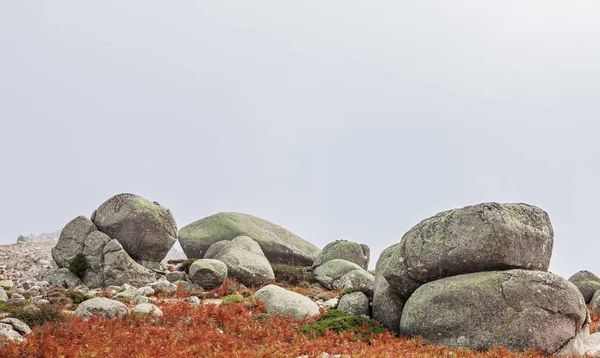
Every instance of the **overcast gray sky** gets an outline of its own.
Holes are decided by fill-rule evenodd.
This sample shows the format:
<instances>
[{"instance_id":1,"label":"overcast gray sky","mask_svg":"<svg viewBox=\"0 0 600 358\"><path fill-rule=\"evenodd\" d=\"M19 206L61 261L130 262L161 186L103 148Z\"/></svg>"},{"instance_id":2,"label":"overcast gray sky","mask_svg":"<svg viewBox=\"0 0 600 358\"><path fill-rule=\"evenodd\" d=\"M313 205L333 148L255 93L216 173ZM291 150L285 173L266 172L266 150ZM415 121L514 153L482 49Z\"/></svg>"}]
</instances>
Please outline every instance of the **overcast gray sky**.
<instances>
[{"instance_id":1,"label":"overcast gray sky","mask_svg":"<svg viewBox=\"0 0 600 358\"><path fill-rule=\"evenodd\" d=\"M600 4L596 1L220 1L0 1L0 244L15 243L18 234L56 230L80 214L88 215L111 195L130 191L170 207L180 226L220 211L246 212L282 225L320 247L339 238L367 243L372 249L372 266L383 249L397 242L414 224L440 211L488 201L531 203L550 213L556 233L551 270L566 277L583 268L599 273L597 232L600 173L598 135L600 128Z\"/></svg>"}]
</instances>

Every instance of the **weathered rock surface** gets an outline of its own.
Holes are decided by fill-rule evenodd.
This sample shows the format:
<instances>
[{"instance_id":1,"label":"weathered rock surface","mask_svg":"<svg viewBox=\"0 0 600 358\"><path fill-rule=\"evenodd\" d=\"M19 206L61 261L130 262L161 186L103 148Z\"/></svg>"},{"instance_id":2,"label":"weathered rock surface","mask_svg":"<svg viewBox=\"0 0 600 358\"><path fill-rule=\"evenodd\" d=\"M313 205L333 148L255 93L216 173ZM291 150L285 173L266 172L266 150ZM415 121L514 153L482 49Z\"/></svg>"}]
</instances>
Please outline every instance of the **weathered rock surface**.
<instances>
[{"instance_id":1,"label":"weathered rock surface","mask_svg":"<svg viewBox=\"0 0 600 358\"><path fill-rule=\"evenodd\" d=\"M212 259L217 256L217 254L231 241L227 240L224 240L216 242L209 247L204 255L204 259Z\"/></svg>"},{"instance_id":2,"label":"weathered rock surface","mask_svg":"<svg viewBox=\"0 0 600 358\"><path fill-rule=\"evenodd\" d=\"M372 313L373 319L377 320L386 328L393 332L399 333L400 323L405 300L396 297L386 279L381 274L375 274L374 293L372 307Z\"/></svg>"},{"instance_id":3,"label":"weathered rock surface","mask_svg":"<svg viewBox=\"0 0 600 358\"><path fill-rule=\"evenodd\" d=\"M576 273L569 278L569 281L573 283L579 290L584 298L585 303L591 303L592 299L594 295L600 288L600 278L594 274L588 271L583 270Z\"/></svg>"},{"instance_id":4,"label":"weathered rock surface","mask_svg":"<svg viewBox=\"0 0 600 358\"><path fill-rule=\"evenodd\" d=\"M60 237L56 245L52 250L52 256L57 265L61 268L65 267L68 268L70 260L83 250L84 241L90 233L98 230L92 221L84 216L79 216L68 223L61 232Z\"/></svg>"},{"instance_id":5,"label":"weathered rock surface","mask_svg":"<svg viewBox=\"0 0 600 358\"><path fill-rule=\"evenodd\" d=\"M339 302L338 308L337 309L342 312L349 315L362 315L370 317L369 306L369 299L364 293L360 292L355 292L349 294L343 295Z\"/></svg>"},{"instance_id":6,"label":"weathered rock surface","mask_svg":"<svg viewBox=\"0 0 600 358\"><path fill-rule=\"evenodd\" d=\"M80 317L89 318L93 315L97 315L106 318L113 319L118 317L122 318L129 314L129 308L124 304L118 301L106 298L100 297L98 298L94 298L85 301L80 304L75 311L75 315Z\"/></svg>"},{"instance_id":7,"label":"weathered rock surface","mask_svg":"<svg viewBox=\"0 0 600 358\"><path fill-rule=\"evenodd\" d=\"M348 273L357 270L363 270L361 267L354 263L344 260L339 259L335 259L327 262L320 266L315 269L313 273L316 280L324 287L330 289L334 288L335 282Z\"/></svg>"},{"instance_id":8,"label":"weathered rock surface","mask_svg":"<svg viewBox=\"0 0 600 358\"><path fill-rule=\"evenodd\" d=\"M67 288L74 288L85 285L84 284L81 279L66 268L61 268L57 269L50 270L43 276L43 280L48 282L54 286L59 286Z\"/></svg>"},{"instance_id":9,"label":"weathered rock surface","mask_svg":"<svg viewBox=\"0 0 600 358\"><path fill-rule=\"evenodd\" d=\"M210 245L223 240L231 240L239 236L249 236L259 244L269 262L305 266L311 266L321 250L315 246L278 225L250 215L237 213L218 213L195 222L181 229L179 233L179 240L187 257L194 258L203 258Z\"/></svg>"},{"instance_id":10,"label":"weathered rock surface","mask_svg":"<svg viewBox=\"0 0 600 358\"><path fill-rule=\"evenodd\" d=\"M443 212L418 224L405 234L400 243L386 249L386 255L379 258L387 264L377 264L377 269L386 279L398 297L407 298L422 284L446 277L468 273L512 269L518 268L522 269L546 271L549 265L553 244L553 230L547 213L539 208L524 204L508 204L486 203Z\"/></svg>"},{"instance_id":11,"label":"weathered rock surface","mask_svg":"<svg viewBox=\"0 0 600 358\"><path fill-rule=\"evenodd\" d=\"M30 327L26 324L18 319L12 318L5 318L0 320L0 341L5 340L14 341L19 342L24 341L24 336L28 335L31 331Z\"/></svg>"},{"instance_id":12,"label":"weathered rock surface","mask_svg":"<svg viewBox=\"0 0 600 358\"><path fill-rule=\"evenodd\" d=\"M367 297L372 298L374 294L374 288L375 276L369 272L362 269L351 271L345 274L338 279L333 281L333 288L341 290L357 287L364 293Z\"/></svg>"},{"instance_id":13,"label":"weathered rock surface","mask_svg":"<svg viewBox=\"0 0 600 358\"><path fill-rule=\"evenodd\" d=\"M216 255L215 259L223 262L227 267L227 275L235 278L241 283L247 286L260 286L260 285L273 282L275 278L271 265L263 253L259 245L251 238L247 236L240 236L235 238Z\"/></svg>"},{"instance_id":14,"label":"weathered rock surface","mask_svg":"<svg viewBox=\"0 0 600 358\"><path fill-rule=\"evenodd\" d=\"M192 263L189 269L191 281L204 289L210 289L215 288L221 285L228 274L227 265L221 261L212 259L199 259Z\"/></svg>"},{"instance_id":15,"label":"weathered rock surface","mask_svg":"<svg viewBox=\"0 0 600 358\"><path fill-rule=\"evenodd\" d=\"M538 348L549 354L556 352L580 332L587 323L587 310L584 302L576 287L563 278L547 272L522 270L502 271L474 273L450 277L425 284L418 288L406 302L401 319L400 332L409 336L421 335L431 343L475 349L489 349L496 345L502 345L510 349L523 350L530 348Z\"/></svg>"},{"instance_id":16,"label":"weathered rock surface","mask_svg":"<svg viewBox=\"0 0 600 358\"><path fill-rule=\"evenodd\" d=\"M140 285L144 285L148 283L154 282L156 278L154 274L147 269L136 262L131 258L116 239L113 239L103 247L104 263L103 273L105 286L120 286L125 283Z\"/></svg>"},{"instance_id":17,"label":"weathered rock surface","mask_svg":"<svg viewBox=\"0 0 600 358\"><path fill-rule=\"evenodd\" d=\"M263 302L266 312L270 314L287 315L291 316L293 318L298 318L311 317L319 314L319 306L307 297L274 285L268 285L259 290L255 293L255 297L259 299Z\"/></svg>"},{"instance_id":18,"label":"weathered rock surface","mask_svg":"<svg viewBox=\"0 0 600 358\"><path fill-rule=\"evenodd\" d=\"M120 194L111 198L101 205L92 216L92 220L98 229L119 242L127 253L136 261L161 262L170 250L177 238L177 227L174 217L168 209L155 202L151 202L134 194Z\"/></svg>"},{"instance_id":19,"label":"weathered rock surface","mask_svg":"<svg viewBox=\"0 0 600 358\"><path fill-rule=\"evenodd\" d=\"M365 270L367 270L370 259L370 249L367 245L345 240L337 240L326 245L312 264L313 269L325 263L334 259L340 259L352 262L358 265Z\"/></svg>"}]
</instances>

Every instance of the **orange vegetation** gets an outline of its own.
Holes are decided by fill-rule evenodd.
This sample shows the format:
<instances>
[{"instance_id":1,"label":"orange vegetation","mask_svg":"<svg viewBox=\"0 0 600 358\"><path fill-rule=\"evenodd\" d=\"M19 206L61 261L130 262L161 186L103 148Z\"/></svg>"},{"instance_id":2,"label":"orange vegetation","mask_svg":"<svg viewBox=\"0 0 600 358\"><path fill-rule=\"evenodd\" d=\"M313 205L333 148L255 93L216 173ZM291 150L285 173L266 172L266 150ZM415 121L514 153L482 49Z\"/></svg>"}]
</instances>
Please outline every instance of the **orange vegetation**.
<instances>
[{"instance_id":1,"label":"orange vegetation","mask_svg":"<svg viewBox=\"0 0 600 358\"><path fill-rule=\"evenodd\" d=\"M143 317L130 316L125 319L105 320L95 317L88 321L70 316L55 322L36 327L25 343L13 343L0 349L0 357L134 357L138 358L161 357L292 357L303 355L315 357L324 352L332 354L348 354L354 357L542 357L536 352L517 353L501 348L486 352L475 352L468 350L455 350L447 347L428 344L420 339L399 338L387 332L367 341L360 340L357 335L349 333L336 334L329 332L320 337L311 338L298 331L309 321L292 320L282 317L260 315L264 310L260 303L252 305L240 303L218 305L208 304L197 308L186 302L158 303L165 315L156 320Z\"/></svg>"}]
</instances>

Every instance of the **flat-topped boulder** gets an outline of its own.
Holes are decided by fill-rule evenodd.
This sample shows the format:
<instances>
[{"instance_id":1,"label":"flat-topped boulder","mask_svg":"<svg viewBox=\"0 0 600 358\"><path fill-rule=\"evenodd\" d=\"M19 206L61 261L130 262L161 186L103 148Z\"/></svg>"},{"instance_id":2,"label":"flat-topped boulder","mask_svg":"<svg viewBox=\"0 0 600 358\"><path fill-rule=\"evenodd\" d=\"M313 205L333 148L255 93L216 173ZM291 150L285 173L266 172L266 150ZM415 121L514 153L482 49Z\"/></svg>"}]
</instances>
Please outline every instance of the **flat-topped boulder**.
<instances>
[{"instance_id":1,"label":"flat-topped boulder","mask_svg":"<svg viewBox=\"0 0 600 358\"><path fill-rule=\"evenodd\" d=\"M280 226L259 218L250 215L238 213L220 213L204 218L182 228L179 232L179 241L185 253L188 258L204 258L209 247L215 243L224 240L231 240L239 236L249 236L258 243L270 263L278 263L303 266L311 266L318 255L320 251L317 247Z\"/></svg>"}]
</instances>

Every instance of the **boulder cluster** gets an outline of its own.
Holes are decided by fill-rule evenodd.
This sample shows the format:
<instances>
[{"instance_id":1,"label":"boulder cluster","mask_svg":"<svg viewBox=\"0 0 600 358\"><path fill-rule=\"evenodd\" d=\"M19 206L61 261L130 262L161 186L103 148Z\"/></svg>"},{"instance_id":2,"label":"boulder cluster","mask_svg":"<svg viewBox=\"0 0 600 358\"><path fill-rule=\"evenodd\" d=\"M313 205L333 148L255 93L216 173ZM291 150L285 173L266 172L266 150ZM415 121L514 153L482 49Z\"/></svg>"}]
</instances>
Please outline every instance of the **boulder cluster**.
<instances>
[{"instance_id":1,"label":"boulder cluster","mask_svg":"<svg viewBox=\"0 0 600 358\"><path fill-rule=\"evenodd\" d=\"M390 247L383 252L376 266L376 279L373 306L373 317L392 330L408 336L421 336L432 343L476 349L488 349L495 345L502 345L511 349L524 350L533 347L550 354L557 352L583 330L587 329L588 316L584 300L575 286L566 280L547 271L553 247L553 229L547 213L536 207L523 204L505 204L487 203L443 212L418 224L405 234L399 243Z\"/></svg>"},{"instance_id":2,"label":"boulder cluster","mask_svg":"<svg viewBox=\"0 0 600 358\"><path fill-rule=\"evenodd\" d=\"M419 336L432 343L481 350L500 345L516 350L539 349L548 354L573 354L591 351L585 346L599 337L589 336L587 302L595 313L600 313L600 278L587 271L580 272L567 280L547 271L552 253L554 234L549 217L545 211L531 205L486 203L443 212L421 222L408 231L399 242L384 250L377 262L375 271L369 271L370 250L367 245L341 239L327 244L322 250L280 226L250 215L238 213L220 213L199 220L178 230L174 217L165 207L132 194L119 194L104 202L90 217L78 216L65 226L51 252L55 266L45 261L44 270L31 280L8 280L0 282L11 293L10 297L0 288L0 301L10 300L17 305L26 293L32 303L47 304L53 286L74 289L93 297L80 304L73 314L88 317L95 315L111 318L134 314L162 315L154 295L173 295L178 289L190 293L194 304L209 300L205 292L220 288L228 277L234 278L243 288L257 287L254 298L263 302L266 313L302 318L319 315L321 310L335 308L344 314L361 316L379 321L386 328L400 335ZM311 282L303 281L304 287L343 292L339 297L302 295L275 284L281 265L311 277ZM17 322L0 320L0 335L18 339L28 332ZM169 261L172 266L166 267L162 262L178 239L188 259ZM95 297L104 290L111 291L111 298ZM122 302L135 303L133 309Z\"/></svg>"}]
</instances>

